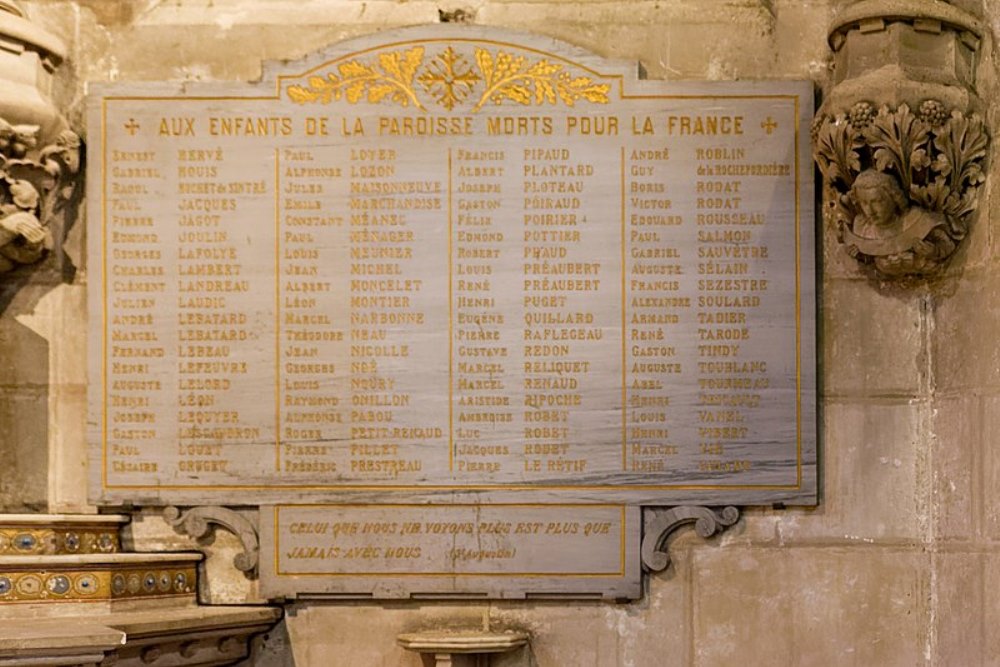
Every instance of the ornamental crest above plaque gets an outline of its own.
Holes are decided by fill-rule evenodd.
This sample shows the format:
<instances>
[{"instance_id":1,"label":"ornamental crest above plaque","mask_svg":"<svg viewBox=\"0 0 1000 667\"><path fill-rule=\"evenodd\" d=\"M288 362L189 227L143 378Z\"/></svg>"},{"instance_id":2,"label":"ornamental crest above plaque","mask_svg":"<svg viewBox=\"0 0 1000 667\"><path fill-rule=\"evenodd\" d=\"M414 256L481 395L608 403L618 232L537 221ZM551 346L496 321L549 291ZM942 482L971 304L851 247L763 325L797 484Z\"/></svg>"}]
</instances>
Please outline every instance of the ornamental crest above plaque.
<instances>
[{"instance_id":1,"label":"ornamental crest above plaque","mask_svg":"<svg viewBox=\"0 0 1000 667\"><path fill-rule=\"evenodd\" d=\"M340 43L297 63L269 64L260 83L126 83L90 86L89 194L92 495L98 503L274 504L276 516L306 516L298 502L431 504L444 520L451 504L553 502L570 516L578 503L601 503L592 512L620 540L627 523L620 508L633 505L816 503L813 199L809 136L813 100L809 82L679 83L639 80L635 68L544 37L478 27L442 25L407 29ZM532 509L509 511L536 520Z\"/></svg>"},{"instance_id":2,"label":"ornamental crest above plaque","mask_svg":"<svg viewBox=\"0 0 1000 667\"><path fill-rule=\"evenodd\" d=\"M506 102L524 105L564 104L572 107L579 101L608 105L610 84L595 82L590 76L574 75L564 63L537 56L515 55L501 48L487 48L474 42L463 46L447 45L430 55L424 45L400 51L386 51L365 59L354 59L342 62L323 75L310 74L307 85L290 85L287 90L288 97L296 102L328 104L342 99L353 105L365 99L370 104L388 100L404 107L409 106L424 110L437 105L447 110L479 112L486 104L500 105ZM463 54L471 49L472 57Z\"/></svg>"}]
</instances>

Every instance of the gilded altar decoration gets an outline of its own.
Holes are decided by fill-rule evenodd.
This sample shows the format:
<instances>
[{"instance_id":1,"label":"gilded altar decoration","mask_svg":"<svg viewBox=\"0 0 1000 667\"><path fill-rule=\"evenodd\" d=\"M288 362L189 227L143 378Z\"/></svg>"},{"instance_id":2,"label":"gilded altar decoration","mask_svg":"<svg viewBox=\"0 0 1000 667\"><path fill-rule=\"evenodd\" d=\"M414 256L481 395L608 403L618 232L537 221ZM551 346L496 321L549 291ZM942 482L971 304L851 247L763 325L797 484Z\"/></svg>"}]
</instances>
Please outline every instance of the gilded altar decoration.
<instances>
[{"instance_id":1,"label":"gilded altar decoration","mask_svg":"<svg viewBox=\"0 0 1000 667\"><path fill-rule=\"evenodd\" d=\"M12 526L0 529L0 556L9 555L80 554L116 553L121 551L120 539L117 532L103 528L85 526L77 528L46 528Z\"/></svg>"},{"instance_id":2,"label":"gilded altar decoration","mask_svg":"<svg viewBox=\"0 0 1000 667\"><path fill-rule=\"evenodd\" d=\"M340 63L324 76L315 75L308 78L308 86L293 85L288 88L288 96L294 102L302 104L315 102L326 104L343 99L352 104L365 100L370 103L389 101L405 107L411 106L426 111L428 106L421 98L426 97L450 111L469 101L475 101L470 111L478 112L487 104L513 103L528 106L564 104L571 107L581 101L607 105L610 85L595 82L591 77L571 73L564 65L545 58L534 60L499 49L492 52L482 47L474 47L471 59L450 45L424 64L425 47L418 46L404 51L384 52L368 62L356 59Z\"/></svg>"},{"instance_id":3,"label":"gilded altar decoration","mask_svg":"<svg viewBox=\"0 0 1000 667\"><path fill-rule=\"evenodd\" d=\"M131 600L145 598L161 598L193 595L195 589L197 572L195 566L171 567L126 567L118 565L77 565L47 570L41 567L0 567L0 605L30 602L72 602L102 600Z\"/></svg>"},{"instance_id":4,"label":"gilded altar decoration","mask_svg":"<svg viewBox=\"0 0 1000 667\"><path fill-rule=\"evenodd\" d=\"M6 273L39 262L62 241L61 216L75 194L80 167L80 139L74 132L66 130L59 134L53 143L36 152L40 127L32 125L13 125L0 117L0 273Z\"/></svg>"},{"instance_id":5,"label":"gilded altar decoration","mask_svg":"<svg viewBox=\"0 0 1000 667\"><path fill-rule=\"evenodd\" d=\"M989 141L982 118L948 110L937 100L926 100L915 113L904 103L894 110L884 105L877 111L869 102L858 102L846 113L819 117L814 127L815 159L823 175L825 194L824 220L834 226L847 253L882 277L931 276L942 268L966 236L985 176L982 168Z\"/></svg>"}]
</instances>

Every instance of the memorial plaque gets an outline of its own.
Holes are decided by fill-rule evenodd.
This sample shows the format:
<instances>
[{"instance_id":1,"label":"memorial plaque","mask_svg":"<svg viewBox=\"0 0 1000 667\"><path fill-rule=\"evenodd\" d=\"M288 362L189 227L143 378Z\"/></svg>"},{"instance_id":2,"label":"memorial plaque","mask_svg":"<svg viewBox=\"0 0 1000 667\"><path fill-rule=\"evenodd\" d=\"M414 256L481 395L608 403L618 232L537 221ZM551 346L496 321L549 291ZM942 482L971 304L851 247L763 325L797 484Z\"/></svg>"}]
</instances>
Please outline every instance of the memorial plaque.
<instances>
[{"instance_id":1,"label":"memorial plaque","mask_svg":"<svg viewBox=\"0 0 1000 667\"><path fill-rule=\"evenodd\" d=\"M268 597L292 597L305 590L311 596L396 598L401 597L463 597L516 598L573 594L577 597L636 598L641 595L639 556L640 509L621 505L401 505L285 505L262 508L261 542L274 550L262 552L261 593Z\"/></svg>"},{"instance_id":2,"label":"memorial plaque","mask_svg":"<svg viewBox=\"0 0 1000 667\"><path fill-rule=\"evenodd\" d=\"M813 106L810 82L677 83L639 80L636 66L611 62L551 39L477 27L433 25L341 43L300 63L270 66L258 84L178 83L92 85L88 142L92 496L102 503L488 503L711 504L816 503L813 190L808 133ZM300 544L283 523L274 538L280 552ZM340 521L344 510L291 508L278 513L326 512ZM279 558L274 565L296 576L298 564ZM357 512L377 520L389 510L372 507Z\"/></svg>"}]
</instances>

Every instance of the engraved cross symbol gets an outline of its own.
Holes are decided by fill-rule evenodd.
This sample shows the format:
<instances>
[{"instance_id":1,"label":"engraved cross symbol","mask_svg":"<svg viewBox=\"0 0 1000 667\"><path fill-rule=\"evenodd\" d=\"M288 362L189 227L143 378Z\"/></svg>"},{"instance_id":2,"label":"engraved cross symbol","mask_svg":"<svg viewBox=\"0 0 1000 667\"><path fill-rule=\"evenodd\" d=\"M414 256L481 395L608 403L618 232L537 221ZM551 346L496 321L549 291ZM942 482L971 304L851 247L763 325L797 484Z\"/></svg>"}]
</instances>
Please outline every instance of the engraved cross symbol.
<instances>
[{"instance_id":1,"label":"engraved cross symbol","mask_svg":"<svg viewBox=\"0 0 1000 667\"><path fill-rule=\"evenodd\" d=\"M128 123L125 124L124 127L132 136L140 129L140 125L136 122L134 118L130 118Z\"/></svg>"},{"instance_id":2,"label":"engraved cross symbol","mask_svg":"<svg viewBox=\"0 0 1000 667\"><path fill-rule=\"evenodd\" d=\"M761 123L761 128L765 130L768 135L771 135L778 125L771 116L768 116L766 120Z\"/></svg>"}]
</instances>

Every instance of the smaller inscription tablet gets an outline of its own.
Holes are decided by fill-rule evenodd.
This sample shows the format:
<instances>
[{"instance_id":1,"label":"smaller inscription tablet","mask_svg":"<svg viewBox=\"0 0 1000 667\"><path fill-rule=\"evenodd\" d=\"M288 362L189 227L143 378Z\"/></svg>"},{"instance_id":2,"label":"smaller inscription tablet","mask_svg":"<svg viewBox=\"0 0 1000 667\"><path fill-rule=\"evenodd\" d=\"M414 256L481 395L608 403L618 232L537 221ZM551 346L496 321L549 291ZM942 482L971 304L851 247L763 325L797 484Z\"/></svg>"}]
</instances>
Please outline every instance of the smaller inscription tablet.
<instances>
[{"instance_id":1,"label":"smaller inscription tablet","mask_svg":"<svg viewBox=\"0 0 1000 667\"><path fill-rule=\"evenodd\" d=\"M640 508L620 505L547 504L447 505L389 505L281 505L261 508L261 593L268 597L293 597L304 590L311 596L395 598L410 597L464 597L509 598L564 596L633 599L642 595L639 560Z\"/></svg>"}]
</instances>

